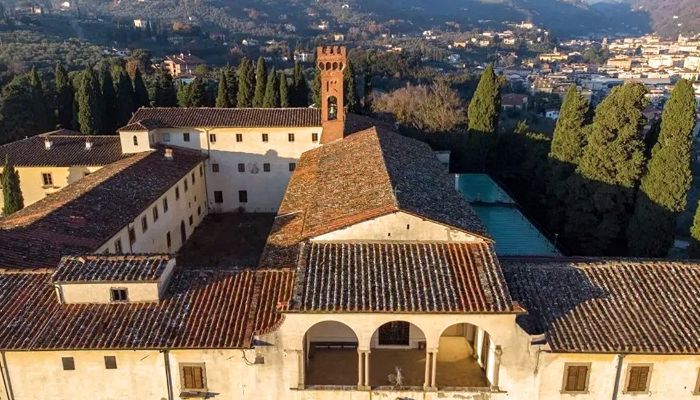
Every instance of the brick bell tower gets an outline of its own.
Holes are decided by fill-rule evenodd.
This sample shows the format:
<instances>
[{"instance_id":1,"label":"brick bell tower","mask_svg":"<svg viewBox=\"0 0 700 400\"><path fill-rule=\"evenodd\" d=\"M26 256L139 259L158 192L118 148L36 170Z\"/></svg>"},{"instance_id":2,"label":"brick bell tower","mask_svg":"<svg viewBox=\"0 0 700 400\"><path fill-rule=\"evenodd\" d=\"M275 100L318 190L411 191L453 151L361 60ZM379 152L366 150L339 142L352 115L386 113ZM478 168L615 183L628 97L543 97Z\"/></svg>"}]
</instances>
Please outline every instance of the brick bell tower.
<instances>
[{"instance_id":1,"label":"brick bell tower","mask_svg":"<svg viewBox=\"0 0 700 400\"><path fill-rule=\"evenodd\" d=\"M343 78L345 69L347 64L347 49L343 46L322 46L317 48L317 55L316 59L317 65L321 72L321 116L322 128L321 143L323 144L342 139L344 135L345 119Z\"/></svg>"}]
</instances>

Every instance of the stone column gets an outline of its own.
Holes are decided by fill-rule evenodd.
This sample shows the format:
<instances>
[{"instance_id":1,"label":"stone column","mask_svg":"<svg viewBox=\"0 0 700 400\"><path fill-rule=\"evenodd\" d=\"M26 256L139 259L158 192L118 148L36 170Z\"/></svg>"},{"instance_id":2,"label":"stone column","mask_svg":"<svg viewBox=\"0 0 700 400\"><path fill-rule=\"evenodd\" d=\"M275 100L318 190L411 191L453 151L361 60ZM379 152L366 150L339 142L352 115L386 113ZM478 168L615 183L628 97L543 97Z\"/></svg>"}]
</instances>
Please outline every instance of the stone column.
<instances>
[{"instance_id":1,"label":"stone column","mask_svg":"<svg viewBox=\"0 0 700 400\"><path fill-rule=\"evenodd\" d=\"M430 386L431 390L437 390L436 379L437 354L438 350L434 349L431 353L432 366L431 369L431 384Z\"/></svg>"},{"instance_id":2,"label":"stone column","mask_svg":"<svg viewBox=\"0 0 700 400\"><path fill-rule=\"evenodd\" d=\"M305 388L305 355L303 350L294 350L297 354L298 360L298 380L297 389L302 390Z\"/></svg>"},{"instance_id":3,"label":"stone column","mask_svg":"<svg viewBox=\"0 0 700 400\"><path fill-rule=\"evenodd\" d=\"M432 364L431 357L431 353L426 350L425 372L424 379L424 390L428 390L430 387L431 372L430 371Z\"/></svg>"},{"instance_id":4,"label":"stone column","mask_svg":"<svg viewBox=\"0 0 700 400\"><path fill-rule=\"evenodd\" d=\"M368 351L365 351L364 362L364 385L363 389L365 390L369 390L370 388L370 367L369 363L370 355L370 350L366 350Z\"/></svg>"},{"instance_id":5,"label":"stone column","mask_svg":"<svg viewBox=\"0 0 700 400\"><path fill-rule=\"evenodd\" d=\"M502 353L502 349L500 345L495 346L493 363L494 361L493 380L491 387L491 391L499 391L499 375L501 360Z\"/></svg>"},{"instance_id":6,"label":"stone column","mask_svg":"<svg viewBox=\"0 0 700 400\"><path fill-rule=\"evenodd\" d=\"M364 381L364 351L358 349L357 354L358 352L358 382L357 384L358 390L362 390L363 385Z\"/></svg>"}]
</instances>

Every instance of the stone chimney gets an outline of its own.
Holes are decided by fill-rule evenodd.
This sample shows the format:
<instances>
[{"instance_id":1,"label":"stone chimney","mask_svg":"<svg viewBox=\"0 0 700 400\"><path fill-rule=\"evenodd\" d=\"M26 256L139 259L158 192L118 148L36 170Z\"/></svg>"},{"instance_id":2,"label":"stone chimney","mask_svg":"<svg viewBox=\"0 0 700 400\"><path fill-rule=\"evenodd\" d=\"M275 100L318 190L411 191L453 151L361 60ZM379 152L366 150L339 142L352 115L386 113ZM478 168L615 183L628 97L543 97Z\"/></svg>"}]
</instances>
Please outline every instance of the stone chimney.
<instances>
[{"instance_id":1,"label":"stone chimney","mask_svg":"<svg viewBox=\"0 0 700 400\"><path fill-rule=\"evenodd\" d=\"M172 148L165 148L164 151L164 158L167 160L173 160L174 156L173 157L173 152Z\"/></svg>"},{"instance_id":2,"label":"stone chimney","mask_svg":"<svg viewBox=\"0 0 700 400\"><path fill-rule=\"evenodd\" d=\"M346 47L342 46L322 46L317 48L317 67L321 72L321 116L322 128L321 143L323 144L332 142L343 138L344 134L345 120L343 81L344 70L347 64L347 54Z\"/></svg>"},{"instance_id":3,"label":"stone chimney","mask_svg":"<svg viewBox=\"0 0 700 400\"><path fill-rule=\"evenodd\" d=\"M44 141L45 147L46 150L50 150L52 147L53 143L50 139L49 137L46 137Z\"/></svg>"},{"instance_id":4,"label":"stone chimney","mask_svg":"<svg viewBox=\"0 0 700 400\"><path fill-rule=\"evenodd\" d=\"M85 142L85 149L87 150L91 150L93 146L93 142L91 138L87 138Z\"/></svg>"}]
</instances>

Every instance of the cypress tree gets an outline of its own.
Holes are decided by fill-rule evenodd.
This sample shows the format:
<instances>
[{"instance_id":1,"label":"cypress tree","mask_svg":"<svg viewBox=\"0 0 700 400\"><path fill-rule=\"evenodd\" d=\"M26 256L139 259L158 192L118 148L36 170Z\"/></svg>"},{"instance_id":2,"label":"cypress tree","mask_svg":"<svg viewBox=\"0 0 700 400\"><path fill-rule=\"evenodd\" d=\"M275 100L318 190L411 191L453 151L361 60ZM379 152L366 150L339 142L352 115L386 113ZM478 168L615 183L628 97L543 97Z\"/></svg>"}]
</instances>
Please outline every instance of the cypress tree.
<instances>
[{"instance_id":1,"label":"cypress tree","mask_svg":"<svg viewBox=\"0 0 700 400\"><path fill-rule=\"evenodd\" d=\"M62 128L72 128L74 116L73 117L74 90L67 73L60 63L56 65L55 72L56 102L56 114L58 126Z\"/></svg>"},{"instance_id":2,"label":"cypress tree","mask_svg":"<svg viewBox=\"0 0 700 400\"><path fill-rule=\"evenodd\" d=\"M289 107L290 105L288 90L288 86L287 77L284 72L280 72L278 80L279 80L279 87L280 107L285 108Z\"/></svg>"},{"instance_id":3,"label":"cypress tree","mask_svg":"<svg viewBox=\"0 0 700 400\"><path fill-rule=\"evenodd\" d=\"M33 117L37 126L37 130L40 132L48 131L54 127L54 122L46 100L46 94L44 90L43 84L36 68L33 66L29 74L29 81L33 100L32 101L33 105L32 109L33 113Z\"/></svg>"},{"instance_id":4,"label":"cypress tree","mask_svg":"<svg viewBox=\"0 0 700 400\"><path fill-rule=\"evenodd\" d=\"M571 165L573 170L577 164L583 152L586 140L584 127L586 124L586 118L588 111L588 105L575 86L572 85L567 92L561 107L559 119L557 121L551 144L551 148L549 157L554 160Z\"/></svg>"},{"instance_id":5,"label":"cypress tree","mask_svg":"<svg viewBox=\"0 0 700 400\"><path fill-rule=\"evenodd\" d=\"M664 108L658 141L652 150L652 154L647 166L647 171L642 179L635 206L634 212L628 228L628 248L631 256L664 257L673 244L676 216L687 207L687 195L690 189L692 180L691 163L692 134L695 123L696 104L693 86L689 81L682 79L676 85Z\"/></svg>"},{"instance_id":6,"label":"cypress tree","mask_svg":"<svg viewBox=\"0 0 700 400\"><path fill-rule=\"evenodd\" d=\"M135 107L137 108L150 106L150 102L147 89L145 85L141 74L140 69L136 69L134 73L133 81L134 99Z\"/></svg>"},{"instance_id":7,"label":"cypress tree","mask_svg":"<svg viewBox=\"0 0 700 400\"><path fill-rule=\"evenodd\" d=\"M101 133L103 130L102 114L103 110L99 85L99 81L95 72L90 66L83 73L77 94L78 112L78 121L81 133L92 135Z\"/></svg>"},{"instance_id":8,"label":"cypress tree","mask_svg":"<svg viewBox=\"0 0 700 400\"><path fill-rule=\"evenodd\" d=\"M263 57L260 57L257 62L256 66L255 81L255 88L253 100L252 105L254 107L262 107L263 105L266 92L266 88L268 77L268 73L265 61Z\"/></svg>"},{"instance_id":9,"label":"cypress tree","mask_svg":"<svg viewBox=\"0 0 700 400\"><path fill-rule=\"evenodd\" d=\"M497 130L498 121L500 110L500 87L492 65L489 65L482 74L476 90L468 108L468 128L473 133L494 134Z\"/></svg>"},{"instance_id":10,"label":"cypress tree","mask_svg":"<svg viewBox=\"0 0 700 400\"><path fill-rule=\"evenodd\" d=\"M627 84L612 90L608 97L597 107L588 138L588 143L584 150L575 174L571 178L571 185L564 229L565 239L575 252L588 255L621 254L624 247L623 237L633 203L634 193L642 174L644 163L644 145L640 133L645 120L643 112L647 104L645 87L640 84Z\"/></svg>"},{"instance_id":11,"label":"cypress tree","mask_svg":"<svg viewBox=\"0 0 700 400\"><path fill-rule=\"evenodd\" d=\"M366 71L364 76L363 85L364 83L363 92L363 108L365 113L370 114L372 111L372 76L370 72Z\"/></svg>"},{"instance_id":12,"label":"cypress tree","mask_svg":"<svg viewBox=\"0 0 700 400\"><path fill-rule=\"evenodd\" d=\"M322 105L321 94L321 72L317 66L315 69L315 76L314 80L312 84L312 101L314 106L320 109Z\"/></svg>"},{"instance_id":13,"label":"cypress tree","mask_svg":"<svg viewBox=\"0 0 700 400\"><path fill-rule=\"evenodd\" d=\"M290 104L295 107L307 107L308 105L309 90L308 85L302 71L301 65L299 62L295 62L294 68L292 89L290 99Z\"/></svg>"},{"instance_id":14,"label":"cypress tree","mask_svg":"<svg viewBox=\"0 0 700 400\"><path fill-rule=\"evenodd\" d=\"M273 66L268 76L268 80L266 84L266 90L265 95L262 106L265 108L278 108L280 103L279 87L278 76L275 68Z\"/></svg>"},{"instance_id":15,"label":"cypress tree","mask_svg":"<svg viewBox=\"0 0 700 400\"><path fill-rule=\"evenodd\" d=\"M203 107L207 106L208 102L207 97L207 89L205 81L200 77L196 77L187 87L188 98L187 99L187 107Z\"/></svg>"},{"instance_id":16,"label":"cypress tree","mask_svg":"<svg viewBox=\"0 0 700 400\"><path fill-rule=\"evenodd\" d=\"M177 95L173 80L169 73L161 70L157 74L155 78L155 86L153 103L157 107L176 107L178 104Z\"/></svg>"},{"instance_id":17,"label":"cypress tree","mask_svg":"<svg viewBox=\"0 0 700 400\"><path fill-rule=\"evenodd\" d=\"M352 62L348 59L346 67L343 72L344 72L344 94L345 98L344 101L348 112L356 113L360 111L360 103L357 91L356 80L356 76L354 68Z\"/></svg>"},{"instance_id":18,"label":"cypress tree","mask_svg":"<svg viewBox=\"0 0 700 400\"><path fill-rule=\"evenodd\" d=\"M4 201L3 208L3 214L6 216L18 211L24 207L19 175L15 168L10 162L8 157L6 155L2 177L2 188Z\"/></svg>"},{"instance_id":19,"label":"cypress tree","mask_svg":"<svg viewBox=\"0 0 700 400\"><path fill-rule=\"evenodd\" d=\"M224 68L219 72L219 76L215 106L219 108L229 108L233 106L230 102L228 82Z\"/></svg>"},{"instance_id":20,"label":"cypress tree","mask_svg":"<svg viewBox=\"0 0 700 400\"><path fill-rule=\"evenodd\" d=\"M688 249L690 257L696 259L700 258L700 202L698 202L691 229L690 233L691 237L690 245Z\"/></svg>"},{"instance_id":21,"label":"cypress tree","mask_svg":"<svg viewBox=\"0 0 700 400\"><path fill-rule=\"evenodd\" d=\"M237 103L237 107L242 108L248 108L252 106L253 96L254 96L255 76L251 60L247 58L243 58L238 69L238 84Z\"/></svg>"},{"instance_id":22,"label":"cypress tree","mask_svg":"<svg viewBox=\"0 0 700 400\"><path fill-rule=\"evenodd\" d=\"M236 74L235 70L231 67L228 66L224 68L224 75L227 82L228 94L228 100L231 107L235 107L237 102L237 97L238 87Z\"/></svg>"},{"instance_id":23,"label":"cypress tree","mask_svg":"<svg viewBox=\"0 0 700 400\"><path fill-rule=\"evenodd\" d=\"M116 125L121 126L125 125L130 119L135 109L134 94L131 80L126 72L123 68L119 68L117 90L116 94L117 98L117 114Z\"/></svg>"},{"instance_id":24,"label":"cypress tree","mask_svg":"<svg viewBox=\"0 0 700 400\"><path fill-rule=\"evenodd\" d=\"M103 126L105 127L105 131L112 133L118 128L116 119L117 115L117 101L115 88L111 73L107 66L103 66L100 70L101 93L103 101L104 110L103 111Z\"/></svg>"}]
</instances>

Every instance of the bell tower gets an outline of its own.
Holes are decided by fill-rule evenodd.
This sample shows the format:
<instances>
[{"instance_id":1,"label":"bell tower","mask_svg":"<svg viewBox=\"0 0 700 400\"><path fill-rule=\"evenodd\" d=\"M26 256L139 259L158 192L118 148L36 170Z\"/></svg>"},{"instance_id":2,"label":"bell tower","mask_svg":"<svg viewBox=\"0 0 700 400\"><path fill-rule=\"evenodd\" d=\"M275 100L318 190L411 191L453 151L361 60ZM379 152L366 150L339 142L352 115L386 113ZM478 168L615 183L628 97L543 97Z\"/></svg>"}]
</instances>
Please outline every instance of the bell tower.
<instances>
[{"instance_id":1,"label":"bell tower","mask_svg":"<svg viewBox=\"0 0 700 400\"><path fill-rule=\"evenodd\" d=\"M343 138L345 123L344 94L343 85L344 70L347 64L347 49L343 46L322 46L317 48L317 67L321 72L321 119L323 131L321 137L321 143L328 143Z\"/></svg>"}]
</instances>

